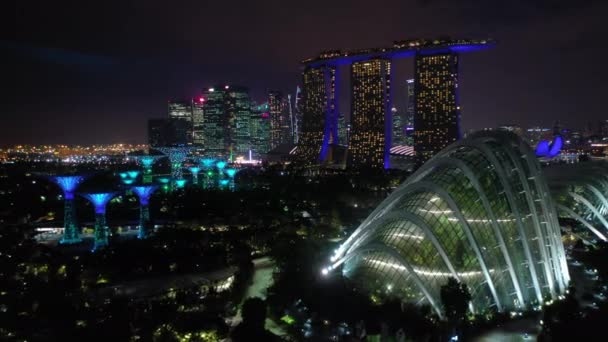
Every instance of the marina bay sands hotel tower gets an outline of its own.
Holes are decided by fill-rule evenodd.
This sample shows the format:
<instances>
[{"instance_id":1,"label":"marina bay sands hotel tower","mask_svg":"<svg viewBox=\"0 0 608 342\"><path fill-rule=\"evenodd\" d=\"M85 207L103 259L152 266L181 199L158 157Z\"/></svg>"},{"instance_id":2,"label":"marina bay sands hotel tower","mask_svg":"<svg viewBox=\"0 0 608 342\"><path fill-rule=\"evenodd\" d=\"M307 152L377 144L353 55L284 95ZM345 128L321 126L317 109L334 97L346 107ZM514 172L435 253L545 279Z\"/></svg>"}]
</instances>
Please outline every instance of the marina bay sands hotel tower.
<instances>
[{"instance_id":1,"label":"marina bay sands hotel tower","mask_svg":"<svg viewBox=\"0 0 608 342\"><path fill-rule=\"evenodd\" d=\"M394 42L392 48L379 48L350 51L331 51L322 53L317 57L303 61L303 122L297 153L301 160L309 164L328 162L332 146L338 142L339 92L339 66L348 65L350 69L351 128L346 160L350 168L389 168L389 157L391 145L392 123L391 62L398 58L414 57L415 67L414 85L415 99L414 130L414 147L418 164L423 163L441 150L461 137L460 120L460 108L458 100L458 61L460 53L487 48L493 45L492 40L457 40L438 39L434 40L411 40Z\"/></svg>"}]
</instances>

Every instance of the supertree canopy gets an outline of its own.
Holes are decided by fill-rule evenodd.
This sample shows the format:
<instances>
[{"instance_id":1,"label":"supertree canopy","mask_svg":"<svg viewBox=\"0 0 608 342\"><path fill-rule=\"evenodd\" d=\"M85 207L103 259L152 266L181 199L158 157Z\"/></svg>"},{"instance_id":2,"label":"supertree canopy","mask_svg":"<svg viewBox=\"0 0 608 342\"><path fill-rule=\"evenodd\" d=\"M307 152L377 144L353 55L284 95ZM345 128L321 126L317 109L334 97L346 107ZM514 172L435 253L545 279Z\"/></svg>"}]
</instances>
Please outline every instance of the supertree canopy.
<instances>
[{"instance_id":1,"label":"supertree canopy","mask_svg":"<svg viewBox=\"0 0 608 342\"><path fill-rule=\"evenodd\" d=\"M556 209L538 161L529 146L513 133L493 131L476 133L447 147L422 166L373 211L370 215L335 252L330 265L321 272L325 274L341 269L342 274L366 290L382 296L395 297L407 302L428 304L442 318L443 312L441 305L440 290L450 277L466 284L472 296L471 309L475 312L517 310L539 306L548 298L555 299L564 293L570 279Z\"/></svg>"},{"instance_id":2,"label":"supertree canopy","mask_svg":"<svg viewBox=\"0 0 608 342\"><path fill-rule=\"evenodd\" d=\"M152 226L150 221L149 200L151 196L158 187L155 185L145 185L143 186L135 186L131 188L138 197L140 202L140 212L139 229L138 238L143 239L147 238L152 230Z\"/></svg>"},{"instance_id":3,"label":"supertree canopy","mask_svg":"<svg viewBox=\"0 0 608 342\"><path fill-rule=\"evenodd\" d=\"M212 170L215 164L215 160L211 158L200 158L199 161L204 171L205 180L204 187L208 188L213 186L213 180L212 182L213 174L213 170Z\"/></svg>"},{"instance_id":4,"label":"supertree canopy","mask_svg":"<svg viewBox=\"0 0 608 342\"><path fill-rule=\"evenodd\" d=\"M183 162L188 158L188 156L194 148L187 146L172 146L168 147L160 147L154 148L167 156L170 160L172 173L172 178L176 180L183 178L182 169Z\"/></svg>"},{"instance_id":5,"label":"supertree canopy","mask_svg":"<svg viewBox=\"0 0 608 342\"><path fill-rule=\"evenodd\" d=\"M215 162L215 160L210 158L203 158L199 160L204 169L207 170L212 168Z\"/></svg>"},{"instance_id":6,"label":"supertree canopy","mask_svg":"<svg viewBox=\"0 0 608 342\"><path fill-rule=\"evenodd\" d=\"M155 162L160 159L166 157L162 155L136 155L132 156L143 169L143 182L147 184L152 182L152 168Z\"/></svg>"},{"instance_id":7,"label":"supertree canopy","mask_svg":"<svg viewBox=\"0 0 608 342\"><path fill-rule=\"evenodd\" d=\"M103 193L91 193L83 194L82 196L87 199L93 204L95 213L95 220L94 243L93 251L94 251L108 244L109 229L106 223L106 207L108 202L114 197L116 193L112 192L105 192Z\"/></svg>"},{"instance_id":8,"label":"supertree canopy","mask_svg":"<svg viewBox=\"0 0 608 342\"><path fill-rule=\"evenodd\" d=\"M74 202L74 193L79 184L83 182L87 177L80 175L74 175L72 176L53 176L49 178L59 186L63 190L64 196L64 233L63 237L59 242L63 244L71 244L81 242L79 229L76 218L76 210Z\"/></svg>"},{"instance_id":9,"label":"supertree canopy","mask_svg":"<svg viewBox=\"0 0 608 342\"><path fill-rule=\"evenodd\" d=\"M199 184L198 183L198 175L201 169L200 167L196 166L190 166L188 168L192 175L192 183L195 185Z\"/></svg>"},{"instance_id":10,"label":"supertree canopy","mask_svg":"<svg viewBox=\"0 0 608 342\"><path fill-rule=\"evenodd\" d=\"M238 170L233 168L229 168L224 170L225 172L229 177L229 181L230 189L233 190L235 189L235 182L234 178L238 171Z\"/></svg>"}]
</instances>

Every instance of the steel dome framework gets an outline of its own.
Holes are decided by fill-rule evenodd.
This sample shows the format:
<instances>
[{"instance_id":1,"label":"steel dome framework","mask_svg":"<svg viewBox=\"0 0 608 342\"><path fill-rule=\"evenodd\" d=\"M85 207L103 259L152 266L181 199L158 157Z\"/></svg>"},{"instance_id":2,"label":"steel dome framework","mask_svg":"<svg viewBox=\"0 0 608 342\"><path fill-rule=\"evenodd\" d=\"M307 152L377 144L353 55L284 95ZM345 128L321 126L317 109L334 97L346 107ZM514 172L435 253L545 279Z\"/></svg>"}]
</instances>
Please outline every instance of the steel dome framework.
<instances>
[{"instance_id":1,"label":"steel dome framework","mask_svg":"<svg viewBox=\"0 0 608 342\"><path fill-rule=\"evenodd\" d=\"M499 311L529 308L549 299L557 298L567 287L569 276L555 207L533 151L515 135L507 132L479 132L446 148L426 163L385 200L336 251L326 272L341 268L344 275L371 291L378 291L412 302L430 305L439 316L443 316L440 299L440 289L451 276L468 285L472 295L471 309L477 313L493 308Z\"/></svg>"}]
</instances>

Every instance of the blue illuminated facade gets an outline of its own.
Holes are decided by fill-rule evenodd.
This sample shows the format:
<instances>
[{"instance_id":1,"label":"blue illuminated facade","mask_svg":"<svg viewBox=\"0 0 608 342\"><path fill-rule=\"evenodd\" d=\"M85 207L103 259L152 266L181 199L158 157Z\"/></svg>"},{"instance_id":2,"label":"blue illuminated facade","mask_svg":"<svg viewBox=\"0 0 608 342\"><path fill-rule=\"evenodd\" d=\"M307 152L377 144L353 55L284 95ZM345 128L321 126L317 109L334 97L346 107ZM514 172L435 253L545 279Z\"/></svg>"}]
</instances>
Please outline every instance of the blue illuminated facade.
<instances>
[{"instance_id":1,"label":"blue illuminated facade","mask_svg":"<svg viewBox=\"0 0 608 342\"><path fill-rule=\"evenodd\" d=\"M158 187L154 185L147 185L143 186L136 186L131 188L134 193L138 196L140 204L140 210L139 227L138 238L143 239L147 238L152 230L152 226L150 221L150 217L149 202L150 198L154 192Z\"/></svg>"},{"instance_id":2,"label":"blue illuminated facade","mask_svg":"<svg viewBox=\"0 0 608 342\"><path fill-rule=\"evenodd\" d=\"M87 178L83 176L55 176L49 178L62 189L64 196L64 233L63 237L60 241L61 244L72 244L81 242L79 229L76 218L76 210L74 200L74 193L78 186L80 184Z\"/></svg>"}]
</instances>

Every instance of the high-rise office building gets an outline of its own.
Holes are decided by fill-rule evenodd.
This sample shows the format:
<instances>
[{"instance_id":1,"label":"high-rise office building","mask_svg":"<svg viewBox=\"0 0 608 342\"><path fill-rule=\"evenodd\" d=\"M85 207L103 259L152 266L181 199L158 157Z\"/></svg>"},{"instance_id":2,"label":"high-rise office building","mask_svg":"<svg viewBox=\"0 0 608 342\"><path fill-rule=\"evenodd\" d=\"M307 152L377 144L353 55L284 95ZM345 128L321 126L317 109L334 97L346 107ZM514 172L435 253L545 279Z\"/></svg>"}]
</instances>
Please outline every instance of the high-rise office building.
<instances>
[{"instance_id":1,"label":"high-rise office building","mask_svg":"<svg viewBox=\"0 0 608 342\"><path fill-rule=\"evenodd\" d=\"M405 128L404 135L405 145L410 146L414 146L414 128L415 106L415 84L414 79L407 79L407 105L406 114L404 120L404 124Z\"/></svg>"},{"instance_id":2,"label":"high-rise office building","mask_svg":"<svg viewBox=\"0 0 608 342\"><path fill-rule=\"evenodd\" d=\"M392 120L392 136L391 140L392 142L392 146L405 145L405 131L400 111L399 111L394 106L391 110Z\"/></svg>"},{"instance_id":3,"label":"high-rise office building","mask_svg":"<svg viewBox=\"0 0 608 342\"><path fill-rule=\"evenodd\" d=\"M250 101L248 89L244 87L226 85L209 88L203 92L204 106L204 121L203 128L206 153L212 156L223 156L228 157L238 155L246 155L249 149L250 137L249 132L250 108Z\"/></svg>"},{"instance_id":4,"label":"high-rise office building","mask_svg":"<svg viewBox=\"0 0 608 342\"><path fill-rule=\"evenodd\" d=\"M226 124L225 111L226 111L225 94L222 89L210 88L204 91L202 97L204 100L204 120L203 129L205 145L205 153L213 157L225 155L225 137L224 132Z\"/></svg>"},{"instance_id":5,"label":"high-rise office building","mask_svg":"<svg viewBox=\"0 0 608 342\"><path fill-rule=\"evenodd\" d=\"M231 145L228 148L232 150L233 156L247 156L248 152L251 148L250 129L249 129L251 113L251 104L248 89L243 87L225 86L225 90L227 94L228 104L228 118L233 121L229 122L228 128L230 132L229 136L231 137L232 141Z\"/></svg>"},{"instance_id":6,"label":"high-rise office building","mask_svg":"<svg viewBox=\"0 0 608 342\"><path fill-rule=\"evenodd\" d=\"M338 122L337 120L338 128L338 140L335 144L344 145L344 146L348 145L348 136L349 134L350 126L346 121L345 117L341 112L338 117Z\"/></svg>"},{"instance_id":7,"label":"high-rise office building","mask_svg":"<svg viewBox=\"0 0 608 342\"><path fill-rule=\"evenodd\" d=\"M163 119L152 119L148 120L148 141L150 146L155 147L185 145L190 144L191 136L189 133L191 126L188 121L179 119L170 119L167 118Z\"/></svg>"},{"instance_id":8,"label":"high-rise office building","mask_svg":"<svg viewBox=\"0 0 608 342\"><path fill-rule=\"evenodd\" d=\"M185 133L186 139L186 144L193 144L193 110L192 101L182 100L184 101L170 101L168 104L168 116L169 120L179 120L183 122L173 124L174 129L181 130L185 130L182 132L176 132L176 135L182 137Z\"/></svg>"},{"instance_id":9,"label":"high-rise office building","mask_svg":"<svg viewBox=\"0 0 608 342\"><path fill-rule=\"evenodd\" d=\"M460 138L460 109L457 96L458 82L458 55L454 53L428 54L417 53L415 61L415 85L416 100L414 124L414 143L417 160L420 165L429 159L441 150Z\"/></svg>"},{"instance_id":10,"label":"high-rise office building","mask_svg":"<svg viewBox=\"0 0 608 342\"><path fill-rule=\"evenodd\" d=\"M336 67L323 65L318 67L306 67L303 73L303 94L301 102L302 115L303 119L298 144L297 153L298 159L307 164L314 164L320 160L324 161L327 154L330 133L328 129L325 135L327 113L334 113L337 106L336 99Z\"/></svg>"},{"instance_id":11,"label":"high-rise office building","mask_svg":"<svg viewBox=\"0 0 608 342\"><path fill-rule=\"evenodd\" d=\"M203 147L205 146L204 133L204 105L205 100L202 96L192 100L192 138L193 144L197 146Z\"/></svg>"},{"instance_id":12,"label":"high-rise office building","mask_svg":"<svg viewBox=\"0 0 608 342\"><path fill-rule=\"evenodd\" d=\"M302 108L302 98L301 87L297 86L294 99L293 112L294 110L293 133L294 142L296 145L299 141L300 133L302 129L303 118L302 117L303 112L301 106Z\"/></svg>"},{"instance_id":13,"label":"high-rise office building","mask_svg":"<svg viewBox=\"0 0 608 342\"><path fill-rule=\"evenodd\" d=\"M252 103L250 115L250 124L249 128L251 140L251 148L256 158L259 158L260 155L265 154L270 150L270 122L269 107L267 103L265 103L258 105Z\"/></svg>"},{"instance_id":14,"label":"high-rise office building","mask_svg":"<svg viewBox=\"0 0 608 342\"><path fill-rule=\"evenodd\" d=\"M356 62L351 65L351 76L352 98L351 134L349 145L348 163L351 167L360 168L388 168L391 132L392 128L390 112L390 85L391 63L389 59L377 58L361 62Z\"/></svg>"},{"instance_id":15,"label":"high-rise office building","mask_svg":"<svg viewBox=\"0 0 608 342\"><path fill-rule=\"evenodd\" d=\"M270 134L271 148L273 149L282 144L293 142L291 125L292 117L291 119L292 112L290 100L290 96L284 96L282 92L274 90L273 91L269 91L268 100L270 119Z\"/></svg>"}]
</instances>

